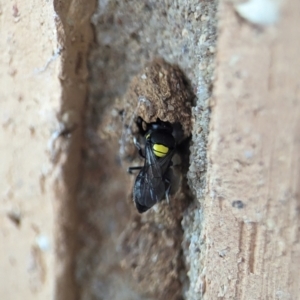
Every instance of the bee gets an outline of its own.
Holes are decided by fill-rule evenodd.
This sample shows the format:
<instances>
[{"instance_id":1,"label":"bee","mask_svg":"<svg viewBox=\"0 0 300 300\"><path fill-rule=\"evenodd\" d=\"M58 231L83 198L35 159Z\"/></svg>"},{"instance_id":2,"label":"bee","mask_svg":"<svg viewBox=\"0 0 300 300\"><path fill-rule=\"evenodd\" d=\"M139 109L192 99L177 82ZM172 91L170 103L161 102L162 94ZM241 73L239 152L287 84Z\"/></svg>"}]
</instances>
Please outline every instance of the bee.
<instances>
[{"instance_id":1,"label":"bee","mask_svg":"<svg viewBox=\"0 0 300 300\"><path fill-rule=\"evenodd\" d=\"M134 170L140 170L140 171L136 178L133 190L133 199L139 213L144 213L157 203L161 201L165 198L169 201L169 194L171 186L171 181L173 173L171 168L172 164L172 158L175 152L176 146L176 142L173 134L172 136L173 128L170 122L162 122L159 118L155 123L146 124L146 130L144 130L142 124L143 120L138 118L137 122L140 132L145 138L144 154L139 143L135 141L135 144L139 151L140 156L144 158L144 166L136 167L130 167L128 170L130 174Z\"/></svg>"}]
</instances>

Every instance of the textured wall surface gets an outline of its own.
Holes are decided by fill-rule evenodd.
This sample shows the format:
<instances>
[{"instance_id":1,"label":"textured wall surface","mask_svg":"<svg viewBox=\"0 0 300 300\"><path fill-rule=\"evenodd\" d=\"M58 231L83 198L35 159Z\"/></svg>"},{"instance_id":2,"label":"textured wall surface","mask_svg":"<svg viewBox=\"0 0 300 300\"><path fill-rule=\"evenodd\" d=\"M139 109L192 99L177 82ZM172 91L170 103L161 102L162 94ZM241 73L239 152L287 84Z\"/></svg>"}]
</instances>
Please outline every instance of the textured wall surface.
<instances>
[{"instance_id":1,"label":"textured wall surface","mask_svg":"<svg viewBox=\"0 0 300 300\"><path fill-rule=\"evenodd\" d=\"M205 217L203 234L206 238L206 250L204 259L206 290L204 299L299 299L300 291L299 269L300 261L299 219L300 157L300 120L299 51L300 47L299 32L300 2L296 1L285 1L279 9L279 18L276 23L266 27L258 26L242 19L236 14L232 5L221 3L220 10L218 49L216 75L208 152L209 165L208 170L208 193L203 204ZM269 10L261 13L263 22L268 16ZM247 16L251 15L249 10Z\"/></svg>"},{"instance_id":2,"label":"textured wall surface","mask_svg":"<svg viewBox=\"0 0 300 300\"><path fill-rule=\"evenodd\" d=\"M172 295L190 300L205 299L298 299L300 294L298 272L300 261L299 206L300 131L299 0L281 1L251 1L249 6L238 6L237 1L222 1L217 8L217 1L97 1L58 1L41 3L33 0L25 4L7 1L0 4L1 37L0 42L0 195L0 299L87 299L163 299ZM193 129L190 151L190 163L187 178L191 192L176 200L192 197L189 207L178 214L183 216L181 223L154 209L145 218L138 217L131 202L130 193L133 180L126 172L126 166L120 159L118 129L112 141L102 136L107 116L115 116L114 103L123 100L130 81L145 65L159 56L169 63L178 65L187 78L196 97L192 111ZM166 266L157 264L157 259L169 253L164 262L171 262ZM175 223L175 235L161 225ZM173 267L175 272L163 273Z\"/></svg>"},{"instance_id":3,"label":"textured wall surface","mask_svg":"<svg viewBox=\"0 0 300 300\"><path fill-rule=\"evenodd\" d=\"M58 77L59 60L55 59L55 55L57 39L55 27L52 16L54 13L53 6L49 3L40 8L39 1L33 1L29 4L6 1L1 3L0 78L0 162L0 189L1 193L0 238L0 299L51 299L54 294L54 241L53 234L54 222L53 205L54 193L51 188L53 181L52 175L53 167L49 157L50 150L47 146L51 138L51 133L55 131L58 125L55 115L59 106L61 89ZM39 6L39 10L34 9Z\"/></svg>"},{"instance_id":4,"label":"textured wall surface","mask_svg":"<svg viewBox=\"0 0 300 300\"><path fill-rule=\"evenodd\" d=\"M22 3L10 1L5 1L0 4L1 37L0 42L0 99L0 161L1 191L0 212L0 299L75 299L77 295L75 281L74 254L76 247L76 193L79 174L79 158L81 158L82 118L83 105L85 101L87 72L86 63L87 51L91 37L90 14L94 7L93 3L82 6L79 1L50 2L31 1Z\"/></svg>"}]
</instances>

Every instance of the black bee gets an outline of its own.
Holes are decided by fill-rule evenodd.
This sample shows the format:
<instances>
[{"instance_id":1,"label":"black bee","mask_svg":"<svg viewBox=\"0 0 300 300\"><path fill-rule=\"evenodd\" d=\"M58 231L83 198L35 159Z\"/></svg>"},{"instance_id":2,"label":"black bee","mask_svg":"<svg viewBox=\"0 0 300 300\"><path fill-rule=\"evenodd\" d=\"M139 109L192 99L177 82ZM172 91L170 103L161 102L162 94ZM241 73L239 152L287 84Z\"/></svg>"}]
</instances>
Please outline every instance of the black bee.
<instances>
[{"instance_id":1,"label":"black bee","mask_svg":"<svg viewBox=\"0 0 300 300\"><path fill-rule=\"evenodd\" d=\"M155 123L146 124L146 130L143 129L142 123L142 119L138 118L137 122L140 132L145 138L144 154L142 151L141 147L137 142L135 143L139 150L139 153L145 160L144 166L140 167L131 167L128 171L140 169L140 171L136 178L133 191L133 199L136 205L136 207L139 213L145 212L157 203L162 201L165 197L168 201L168 197L171 186L171 180L173 173L171 168L172 164L172 158L175 152L176 144L175 138L172 134L173 130L171 123L167 122L163 122L158 119Z\"/></svg>"}]
</instances>

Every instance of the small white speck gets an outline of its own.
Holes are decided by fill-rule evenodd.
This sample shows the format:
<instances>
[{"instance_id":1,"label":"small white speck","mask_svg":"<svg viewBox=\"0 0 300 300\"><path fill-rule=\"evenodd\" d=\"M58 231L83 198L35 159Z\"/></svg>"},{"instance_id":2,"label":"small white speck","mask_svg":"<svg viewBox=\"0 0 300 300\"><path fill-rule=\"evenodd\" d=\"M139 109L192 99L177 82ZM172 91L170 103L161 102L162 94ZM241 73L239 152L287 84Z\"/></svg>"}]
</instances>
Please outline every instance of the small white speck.
<instances>
[{"instance_id":1,"label":"small white speck","mask_svg":"<svg viewBox=\"0 0 300 300\"><path fill-rule=\"evenodd\" d=\"M158 256L157 254L153 255L152 254L151 260L153 263L157 262Z\"/></svg>"},{"instance_id":2,"label":"small white speck","mask_svg":"<svg viewBox=\"0 0 300 300\"><path fill-rule=\"evenodd\" d=\"M187 37L189 33L187 29L184 28L182 31L182 35L183 37Z\"/></svg>"},{"instance_id":3,"label":"small white speck","mask_svg":"<svg viewBox=\"0 0 300 300\"><path fill-rule=\"evenodd\" d=\"M205 15L202 15L200 20L203 21L205 21L209 19L209 17Z\"/></svg>"},{"instance_id":4,"label":"small white speck","mask_svg":"<svg viewBox=\"0 0 300 300\"><path fill-rule=\"evenodd\" d=\"M209 49L210 53L215 53L215 47L213 46L211 46L207 49Z\"/></svg>"},{"instance_id":5,"label":"small white speck","mask_svg":"<svg viewBox=\"0 0 300 300\"><path fill-rule=\"evenodd\" d=\"M229 66L231 67L236 65L240 60L240 56L238 55L232 55L229 61Z\"/></svg>"},{"instance_id":6,"label":"small white speck","mask_svg":"<svg viewBox=\"0 0 300 300\"><path fill-rule=\"evenodd\" d=\"M195 12L194 13L194 17L197 21L201 15L201 11L197 11Z\"/></svg>"},{"instance_id":7,"label":"small white speck","mask_svg":"<svg viewBox=\"0 0 300 300\"><path fill-rule=\"evenodd\" d=\"M225 257L228 251L227 247L226 249L219 250L218 253L220 257Z\"/></svg>"},{"instance_id":8,"label":"small white speck","mask_svg":"<svg viewBox=\"0 0 300 300\"><path fill-rule=\"evenodd\" d=\"M244 154L247 159L251 159L252 158L254 154L253 155L253 151L249 150L246 150L244 153Z\"/></svg>"},{"instance_id":9,"label":"small white speck","mask_svg":"<svg viewBox=\"0 0 300 300\"><path fill-rule=\"evenodd\" d=\"M205 43L206 39L207 39L207 35L206 34L202 34L199 39L199 43L200 45Z\"/></svg>"},{"instance_id":10,"label":"small white speck","mask_svg":"<svg viewBox=\"0 0 300 300\"><path fill-rule=\"evenodd\" d=\"M48 237L44 235L40 235L36 237L36 243L41 250L44 251L48 251L50 248L50 243Z\"/></svg>"},{"instance_id":11,"label":"small white speck","mask_svg":"<svg viewBox=\"0 0 300 300\"><path fill-rule=\"evenodd\" d=\"M208 67L207 66L205 62L201 62L200 64L199 62L199 70L204 70Z\"/></svg>"},{"instance_id":12,"label":"small white speck","mask_svg":"<svg viewBox=\"0 0 300 300\"><path fill-rule=\"evenodd\" d=\"M279 0L249 0L248 2L237 4L235 8L239 15L248 21L254 24L263 26L270 25L276 23L279 17Z\"/></svg>"},{"instance_id":13,"label":"small white speck","mask_svg":"<svg viewBox=\"0 0 300 300\"><path fill-rule=\"evenodd\" d=\"M142 74L141 77L141 79L146 80L144 79L148 79L147 78L146 74Z\"/></svg>"}]
</instances>

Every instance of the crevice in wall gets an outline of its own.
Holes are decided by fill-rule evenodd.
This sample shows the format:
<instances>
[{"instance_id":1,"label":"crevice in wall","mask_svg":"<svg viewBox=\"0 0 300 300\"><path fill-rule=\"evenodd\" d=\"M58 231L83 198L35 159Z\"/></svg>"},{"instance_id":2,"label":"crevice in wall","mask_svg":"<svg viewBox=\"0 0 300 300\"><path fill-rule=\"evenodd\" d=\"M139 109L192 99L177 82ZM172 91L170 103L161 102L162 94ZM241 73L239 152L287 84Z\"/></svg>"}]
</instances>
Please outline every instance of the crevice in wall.
<instances>
[{"instance_id":1,"label":"crevice in wall","mask_svg":"<svg viewBox=\"0 0 300 300\"><path fill-rule=\"evenodd\" d=\"M190 160L191 164L188 178L190 186L198 198L185 213L183 224L184 238L182 245L186 263L190 271L190 284L185 280L186 274L181 274L183 285L178 295L187 299L198 299L200 291L198 280L202 269L200 255L202 242L201 231L202 214L200 203L205 191L206 149L206 140L208 132L209 109L208 100L210 96L213 76L216 35L216 16L217 2L207 1L180 1L168 3L131 1L124 3L120 1L98 1L95 13L92 17L96 42L92 47L89 58L89 93L84 134L83 151L83 171L81 187L78 198L78 211L80 215L79 236L79 250L77 260L77 277L80 287L81 299L163 299L163 295L158 288L154 289L149 281L149 290L141 291L139 280L146 280L153 270L150 262L143 264L142 277L137 281L121 262L124 258L124 250L121 241L124 236L124 229L149 235L151 230L145 228L146 224L140 223L133 213L134 208L130 195L132 181L119 157L119 140L122 134L117 127L111 129L116 138L112 141L107 139L103 131L107 117L119 113L113 108L114 104L122 101L130 81L145 65L156 57L160 57L172 64L178 65L190 81L197 98L193 112L194 125ZM161 281L161 288L171 289L158 274L157 278ZM162 232L153 231L154 236L158 234L158 243ZM129 251L137 251L138 256L138 243Z\"/></svg>"},{"instance_id":2,"label":"crevice in wall","mask_svg":"<svg viewBox=\"0 0 300 300\"><path fill-rule=\"evenodd\" d=\"M68 300L79 299L78 286L76 282L75 275L76 271L75 264L78 245L77 235L78 229L78 213L76 200L81 173L81 154L83 127L83 120L87 94L87 81L88 73L86 59L88 50L93 37L90 21L91 15L95 7L94 1L85 2L77 1L57 1L54 1L54 9L57 15L53 15L56 26L58 43L57 48L61 50L58 52L61 62L61 69L59 75L62 87L61 102L61 107L57 114L59 127L53 135L56 139L52 141L55 146L55 152L52 156L53 162L56 166L58 175L55 184L56 199L54 205L56 219L55 222L55 254L56 258L55 299Z\"/></svg>"},{"instance_id":3,"label":"crevice in wall","mask_svg":"<svg viewBox=\"0 0 300 300\"><path fill-rule=\"evenodd\" d=\"M126 3L115 1L99 1L92 20L96 42L90 49L87 69L85 60L93 37L90 24L90 17L94 9L94 3L87 4L76 1L55 1L55 6L58 37L62 67L60 77L63 88L61 110L58 114L62 132L58 135L59 145L57 164L62 166L62 182L58 181L56 186L58 203L56 203L57 219L56 237L58 270L57 275L57 299L163 299L169 292L177 298L193 299L200 292L194 287L201 270L200 256L201 248L194 246L201 241L201 209L199 201L203 196L205 185L206 155L206 142L209 111L208 104L213 73L213 64L216 36L216 10L217 2L205 1L169 3L130 1ZM123 262L124 252L122 241L125 231L132 226L131 231L155 237L152 241L161 242L163 237L168 243L168 232L151 231L151 223L141 223L131 210L130 188L132 182L120 160L118 140L122 132L115 132L116 138L110 142L102 135L105 118L110 114L114 114L113 105L123 97L132 76L137 74L145 65L156 57L160 57L172 64L179 66L191 83L191 87L197 98L193 112L194 125L191 152L191 164L188 177L190 188L197 195L197 199L185 213L183 224L184 237L175 241L179 255L184 254L186 264L189 269L189 285L185 274L175 274L182 283L174 288L169 281L165 281L160 270L152 270L150 261L144 261L143 269L137 273L137 277L130 273ZM161 284L142 291L138 281L155 277L157 271L157 279ZM87 79L89 92L87 104L85 101L87 94Z\"/></svg>"}]
</instances>

